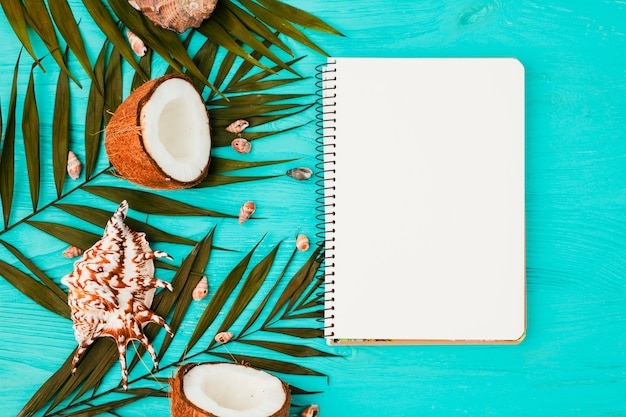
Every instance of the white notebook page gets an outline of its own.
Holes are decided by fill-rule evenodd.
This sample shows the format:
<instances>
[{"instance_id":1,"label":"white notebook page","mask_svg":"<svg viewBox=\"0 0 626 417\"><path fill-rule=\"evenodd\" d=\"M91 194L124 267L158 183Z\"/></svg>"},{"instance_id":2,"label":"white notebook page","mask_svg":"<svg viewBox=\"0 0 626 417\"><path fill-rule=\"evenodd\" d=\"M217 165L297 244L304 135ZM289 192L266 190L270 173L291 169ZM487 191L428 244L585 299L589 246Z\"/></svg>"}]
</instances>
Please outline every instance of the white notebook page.
<instances>
[{"instance_id":1,"label":"white notebook page","mask_svg":"<svg viewBox=\"0 0 626 417\"><path fill-rule=\"evenodd\" d=\"M325 83L335 85L336 100L326 100L327 105L336 102L335 159L334 190L334 224L327 229L334 237L334 256L328 288L334 290L327 315L333 339L380 339L430 341L520 341L525 331L524 69L516 59L331 58L337 81Z\"/></svg>"}]
</instances>

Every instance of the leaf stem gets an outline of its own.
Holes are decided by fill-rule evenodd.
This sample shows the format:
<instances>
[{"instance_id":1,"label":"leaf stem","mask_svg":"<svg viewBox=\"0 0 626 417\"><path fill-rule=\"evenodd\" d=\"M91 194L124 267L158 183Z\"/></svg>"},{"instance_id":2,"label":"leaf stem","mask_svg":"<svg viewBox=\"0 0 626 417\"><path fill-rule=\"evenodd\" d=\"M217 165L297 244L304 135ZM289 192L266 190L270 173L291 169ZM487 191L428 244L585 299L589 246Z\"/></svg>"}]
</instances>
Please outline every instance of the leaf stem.
<instances>
[{"instance_id":1,"label":"leaf stem","mask_svg":"<svg viewBox=\"0 0 626 417\"><path fill-rule=\"evenodd\" d=\"M31 218L62 200L66 197L70 195L74 192L80 189L87 184L99 176L105 173L113 167L110 165L91 177L89 180L84 181L76 187L70 190L58 197L54 199L45 205L36 210L0 231L0 236L7 232L24 223L27 223Z\"/></svg>"}]
</instances>

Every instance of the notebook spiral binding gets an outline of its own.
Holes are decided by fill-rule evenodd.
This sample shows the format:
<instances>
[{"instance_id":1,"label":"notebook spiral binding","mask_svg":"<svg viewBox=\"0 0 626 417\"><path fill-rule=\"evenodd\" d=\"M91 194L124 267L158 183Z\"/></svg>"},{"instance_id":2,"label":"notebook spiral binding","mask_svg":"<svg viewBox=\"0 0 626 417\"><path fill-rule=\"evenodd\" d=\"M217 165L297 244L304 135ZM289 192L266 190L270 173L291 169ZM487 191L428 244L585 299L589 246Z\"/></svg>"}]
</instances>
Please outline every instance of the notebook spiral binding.
<instances>
[{"instance_id":1,"label":"notebook spiral binding","mask_svg":"<svg viewBox=\"0 0 626 417\"><path fill-rule=\"evenodd\" d=\"M336 115L336 71L333 60L329 62L316 67L316 133L317 137L316 156L317 161L316 166L317 204L317 211L316 218L318 231L316 235L320 244L325 246L325 269L324 276L319 279L324 279L324 337L334 337L334 295L335 257L334 253L335 245L334 211L335 203L335 181Z\"/></svg>"}]
</instances>

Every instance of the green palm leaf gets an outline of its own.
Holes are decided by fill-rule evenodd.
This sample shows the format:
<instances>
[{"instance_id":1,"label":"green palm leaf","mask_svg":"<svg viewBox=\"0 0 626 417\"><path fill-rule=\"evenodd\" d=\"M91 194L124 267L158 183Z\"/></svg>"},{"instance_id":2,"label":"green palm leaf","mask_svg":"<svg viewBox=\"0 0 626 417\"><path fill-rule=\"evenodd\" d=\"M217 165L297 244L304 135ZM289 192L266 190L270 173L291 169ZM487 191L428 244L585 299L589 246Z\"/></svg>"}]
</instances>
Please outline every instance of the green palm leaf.
<instances>
[{"instance_id":1,"label":"green palm leaf","mask_svg":"<svg viewBox=\"0 0 626 417\"><path fill-rule=\"evenodd\" d=\"M13 266L3 261L0 261L0 274L17 289L25 295L40 305L52 312L66 318L70 318L70 310L68 305L66 299L61 299L53 290L33 279L27 274Z\"/></svg>"},{"instance_id":2,"label":"green palm leaf","mask_svg":"<svg viewBox=\"0 0 626 417\"><path fill-rule=\"evenodd\" d=\"M323 55L327 56L328 54L314 43L302 32L283 18L276 15L271 11L255 3L251 0L239 0L240 3L259 19L276 30L290 37L317 52Z\"/></svg>"},{"instance_id":3,"label":"green palm leaf","mask_svg":"<svg viewBox=\"0 0 626 417\"><path fill-rule=\"evenodd\" d=\"M286 304L293 298L295 293L302 287L304 283L311 280L317 270L316 268L318 264L317 259L321 251L321 247L318 247L303 266L294 276L287 285L265 321L262 327L266 327L277 315L281 309L285 308Z\"/></svg>"},{"instance_id":4,"label":"green palm leaf","mask_svg":"<svg viewBox=\"0 0 626 417\"><path fill-rule=\"evenodd\" d=\"M319 338L323 337L323 330L321 329L302 327L303 328L293 327L269 327L262 330L269 332L282 334L299 338Z\"/></svg>"},{"instance_id":5,"label":"green palm leaf","mask_svg":"<svg viewBox=\"0 0 626 417\"><path fill-rule=\"evenodd\" d=\"M152 59L152 50L148 49L144 55L140 58L139 62L139 66L147 76L147 77L142 76L141 72L136 71L133 77L130 90L131 92L141 85L149 80L151 75Z\"/></svg>"},{"instance_id":6,"label":"green palm leaf","mask_svg":"<svg viewBox=\"0 0 626 417\"><path fill-rule=\"evenodd\" d=\"M180 40L175 33L155 26L155 25L129 5L128 1L124 0L107 0L110 6L124 24L144 41L146 45L155 51L173 67L181 73L184 66L189 72L200 79L204 79L201 72L191 58ZM208 87L217 92L217 89L205 79L205 83Z\"/></svg>"},{"instance_id":7,"label":"green palm leaf","mask_svg":"<svg viewBox=\"0 0 626 417\"><path fill-rule=\"evenodd\" d=\"M164 242L190 245L194 245L196 241L171 234L142 222L127 217L125 222L131 229L145 233L149 242ZM53 205L77 218L79 218L100 227L104 227L110 218L112 213L108 211L96 208L81 205L63 204L58 203Z\"/></svg>"},{"instance_id":8,"label":"green palm leaf","mask_svg":"<svg viewBox=\"0 0 626 417\"><path fill-rule=\"evenodd\" d=\"M201 92L204 89L205 85L204 79L208 79L214 64L218 48L217 44L212 41L207 39L193 57L193 61L205 78L201 79L197 78L194 74L187 71L187 75L191 78L196 89Z\"/></svg>"},{"instance_id":9,"label":"green palm leaf","mask_svg":"<svg viewBox=\"0 0 626 417\"><path fill-rule=\"evenodd\" d=\"M58 239L78 248L85 250L92 246L96 242L100 239L101 235L92 233L73 227L64 225L57 223L28 220L26 223Z\"/></svg>"},{"instance_id":10,"label":"green palm leaf","mask_svg":"<svg viewBox=\"0 0 626 417\"><path fill-rule=\"evenodd\" d=\"M57 196L61 196L63 189L66 174L68 153L69 149L70 91L68 78L66 72L60 72L58 77L55 97L54 112L52 131L53 170Z\"/></svg>"},{"instance_id":11,"label":"green palm leaf","mask_svg":"<svg viewBox=\"0 0 626 417\"><path fill-rule=\"evenodd\" d=\"M81 189L90 193L107 199L117 203L125 199L133 209L149 214L157 214L175 216L207 216L233 218L237 218L239 216L225 214L197 207L166 197L148 192L119 187L97 186L85 186Z\"/></svg>"},{"instance_id":12,"label":"green palm leaf","mask_svg":"<svg viewBox=\"0 0 626 417\"><path fill-rule=\"evenodd\" d=\"M279 285L286 273L288 269L291 265L296 253L296 249L294 248L287 262L273 286L262 301L258 306L251 316L248 321L243 327L240 332L240 337L245 336L247 330L253 325L264 310L266 306L270 299L277 289Z\"/></svg>"},{"instance_id":13,"label":"green palm leaf","mask_svg":"<svg viewBox=\"0 0 626 417\"><path fill-rule=\"evenodd\" d=\"M117 47L113 46L106 69L104 76L104 99L106 107L103 114L103 121L105 125L107 125L113 114L118 107L122 102L123 98L122 86L122 79L123 77L121 63L121 55Z\"/></svg>"},{"instance_id":14,"label":"green palm leaf","mask_svg":"<svg viewBox=\"0 0 626 417\"><path fill-rule=\"evenodd\" d=\"M59 0L54 2L52 7L50 7L50 13L55 23L58 30L63 38L67 43L68 47L74 54L86 73L92 81L92 85L102 93L102 85L95 75L86 52L83 40L74 16L70 7L66 0Z\"/></svg>"},{"instance_id":15,"label":"green palm leaf","mask_svg":"<svg viewBox=\"0 0 626 417\"><path fill-rule=\"evenodd\" d=\"M331 34L333 35L344 36L344 35L320 19L313 15L290 5L276 0L257 0L269 10L275 14L284 18L298 25L308 28Z\"/></svg>"},{"instance_id":16,"label":"green palm leaf","mask_svg":"<svg viewBox=\"0 0 626 417\"><path fill-rule=\"evenodd\" d=\"M244 363L257 368L272 372L276 372L293 375L316 376L324 377L327 375L298 364L277 360L245 355L237 355L236 359ZM210 352L211 355L230 360L232 355L219 352Z\"/></svg>"},{"instance_id":17,"label":"green palm leaf","mask_svg":"<svg viewBox=\"0 0 626 417\"><path fill-rule=\"evenodd\" d=\"M238 293L227 314L216 333L228 330L248 305L266 279L273 264L280 245L276 245L272 251L260 262L251 270ZM209 347L215 344L215 340L211 340Z\"/></svg>"},{"instance_id":18,"label":"green palm leaf","mask_svg":"<svg viewBox=\"0 0 626 417\"><path fill-rule=\"evenodd\" d=\"M22 119L22 130L25 152L31 199L33 211L37 210L40 188L40 144L39 121L34 85L33 72L36 64L33 64L30 75L25 98Z\"/></svg>"},{"instance_id":19,"label":"green palm leaf","mask_svg":"<svg viewBox=\"0 0 626 417\"><path fill-rule=\"evenodd\" d=\"M15 247L0 239L0 243L6 248L35 276L53 293L61 300L67 300L67 294L49 277L40 269L26 256Z\"/></svg>"},{"instance_id":20,"label":"green palm leaf","mask_svg":"<svg viewBox=\"0 0 626 417\"><path fill-rule=\"evenodd\" d=\"M336 355L313 348L308 346L289 343L244 339L239 339L237 342L252 345L260 347L294 357L327 357L336 356Z\"/></svg>"},{"instance_id":21,"label":"green palm leaf","mask_svg":"<svg viewBox=\"0 0 626 417\"><path fill-rule=\"evenodd\" d=\"M106 47L109 42L105 40L96 61L93 71L95 81L90 87L87 104L85 118L84 144L85 148L85 178L89 180L97 163L102 134L102 127L104 119L104 113L105 105L104 92L99 91L96 85L102 86L104 82Z\"/></svg>"},{"instance_id":22,"label":"green palm leaf","mask_svg":"<svg viewBox=\"0 0 626 417\"><path fill-rule=\"evenodd\" d=\"M227 8L222 7L218 7L213 15L214 21L218 21L225 31L235 38L252 47L254 51L268 58L282 68L287 70L297 75L295 71L269 50L267 46L256 38L254 34L250 31L236 15ZM249 54L250 59L245 60L253 64L255 59L259 63L257 58ZM263 65L262 68L268 68Z\"/></svg>"},{"instance_id":23,"label":"green palm leaf","mask_svg":"<svg viewBox=\"0 0 626 417\"><path fill-rule=\"evenodd\" d=\"M35 62L45 71L37 57L31 43L26 20L26 12L22 3L20 0L2 0L0 5L4 11L8 21L23 46L27 51Z\"/></svg>"},{"instance_id":24,"label":"green palm leaf","mask_svg":"<svg viewBox=\"0 0 626 417\"><path fill-rule=\"evenodd\" d=\"M196 344L211 325L226 302L234 290L241 280L254 252L260 243L259 241L254 247L235 267L227 276L218 289L213 295L210 301L198 322L188 342L181 360Z\"/></svg>"},{"instance_id":25,"label":"green palm leaf","mask_svg":"<svg viewBox=\"0 0 626 417\"><path fill-rule=\"evenodd\" d=\"M15 117L17 90L17 81L18 69L21 53L20 51L14 70L8 113L7 120L0 158L0 197L2 204L4 224L5 230L8 226L13 199L14 187L14 156L16 115Z\"/></svg>"},{"instance_id":26,"label":"green palm leaf","mask_svg":"<svg viewBox=\"0 0 626 417\"><path fill-rule=\"evenodd\" d=\"M26 9L26 19L28 23L43 41L50 53L66 76L68 76L79 86L81 86L80 82L73 75L66 66L56 34L55 29L46 6L43 0L24 0L24 4Z\"/></svg>"},{"instance_id":27,"label":"green palm leaf","mask_svg":"<svg viewBox=\"0 0 626 417\"><path fill-rule=\"evenodd\" d=\"M214 230L213 228L206 237L201 241L197 245L194 249L195 253L190 254L183 262L173 280L173 285L180 289L176 297L177 302L170 320L169 325L175 335L180 326L191 303L193 291L202 276L202 272L205 270L210 259ZM159 359L163 357L172 342L173 338L165 338L158 354ZM182 286L179 281L183 282Z\"/></svg>"},{"instance_id":28,"label":"green palm leaf","mask_svg":"<svg viewBox=\"0 0 626 417\"><path fill-rule=\"evenodd\" d=\"M127 62L132 65L134 69L144 77L144 79L149 79L149 77L136 61L134 53L130 47L124 35L119 31L117 23L114 20L106 7L101 0L82 0L94 21L102 31L106 37L117 49Z\"/></svg>"}]
</instances>

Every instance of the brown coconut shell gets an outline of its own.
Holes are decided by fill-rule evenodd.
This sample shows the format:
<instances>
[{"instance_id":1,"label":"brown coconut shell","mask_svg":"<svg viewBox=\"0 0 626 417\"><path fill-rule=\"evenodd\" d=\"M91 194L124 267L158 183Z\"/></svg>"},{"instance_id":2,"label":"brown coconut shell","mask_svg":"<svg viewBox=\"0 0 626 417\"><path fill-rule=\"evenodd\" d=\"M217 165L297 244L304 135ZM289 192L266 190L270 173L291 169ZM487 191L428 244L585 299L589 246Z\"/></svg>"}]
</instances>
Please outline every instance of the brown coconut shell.
<instances>
[{"instance_id":1,"label":"brown coconut shell","mask_svg":"<svg viewBox=\"0 0 626 417\"><path fill-rule=\"evenodd\" d=\"M170 380L170 395L171 405L170 409L171 417L220 417L198 407L189 401L184 392L183 387L183 379L187 372L196 366L207 364L220 364L223 362L206 362L202 363L190 363L183 365L179 368L174 378ZM288 384L281 380L286 397L286 400L282 407L275 413L267 417L288 417L291 403L291 394ZM236 365L239 366L247 366L245 365Z\"/></svg>"},{"instance_id":2,"label":"brown coconut shell","mask_svg":"<svg viewBox=\"0 0 626 417\"><path fill-rule=\"evenodd\" d=\"M191 80L187 76L180 74L169 74L150 80L134 90L117 108L106 127L105 134L105 149L110 162L122 177L133 183L156 189L180 189L193 187L202 181L208 173L209 163L198 177L188 182L179 181L169 177L147 151L145 147L141 130L140 117L143 106L149 101L152 95L161 84L172 78L181 78L192 84Z\"/></svg>"}]
</instances>

